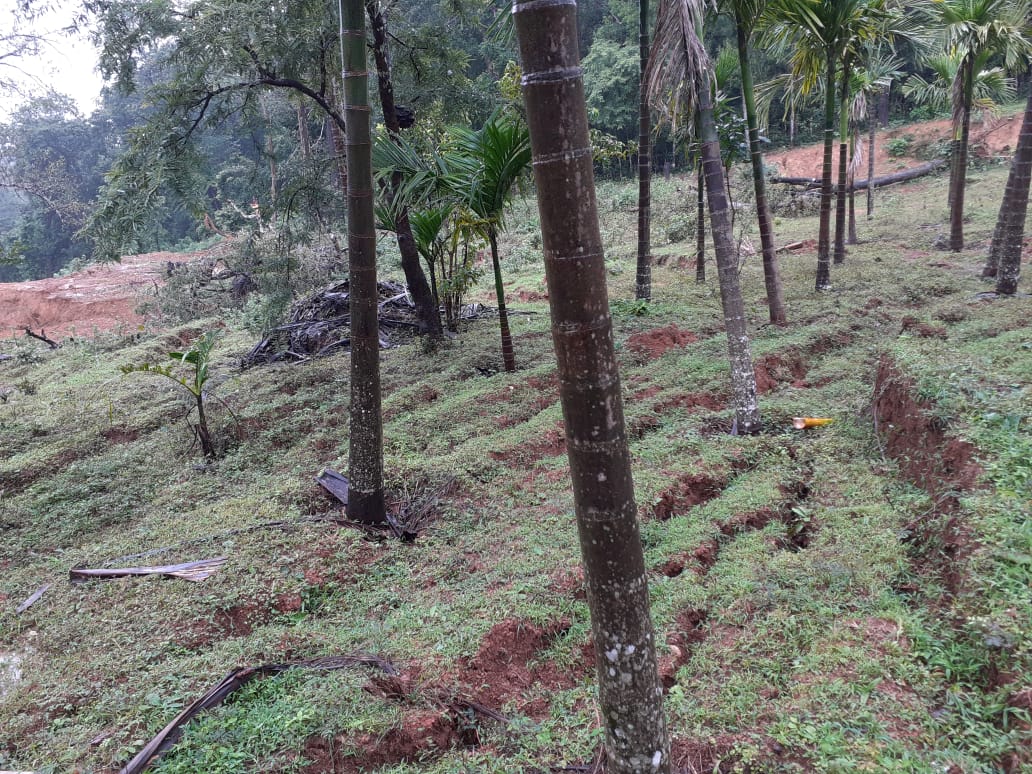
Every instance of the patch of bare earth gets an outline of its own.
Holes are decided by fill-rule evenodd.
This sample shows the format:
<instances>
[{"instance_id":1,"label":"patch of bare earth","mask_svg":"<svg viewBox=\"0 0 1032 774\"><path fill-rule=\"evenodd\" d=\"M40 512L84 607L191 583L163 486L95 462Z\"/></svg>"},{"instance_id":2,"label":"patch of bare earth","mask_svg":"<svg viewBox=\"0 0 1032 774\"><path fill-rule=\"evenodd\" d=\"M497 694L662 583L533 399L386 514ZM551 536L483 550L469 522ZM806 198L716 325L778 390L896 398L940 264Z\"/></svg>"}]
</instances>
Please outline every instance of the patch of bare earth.
<instances>
[{"instance_id":1,"label":"patch of bare earth","mask_svg":"<svg viewBox=\"0 0 1032 774\"><path fill-rule=\"evenodd\" d=\"M652 510L652 515L662 522L676 515L682 515L693 507L707 502L719 496L727 484L727 480L705 473L680 475L672 485L662 492Z\"/></svg>"},{"instance_id":2,"label":"patch of bare earth","mask_svg":"<svg viewBox=\"0 0 1032 774\"><path fill-rule=\"evenodd\" d=\"M226 247L219 245L208 250L190 254L159 252L123 257L119 263L96 264L66 276L16 283L0 283L0 338L22 333L27 326L38 332L41 328L53 339L73 334L89 335L95 331L111 331L123 326L138 326L143 320L135 310L139 303L138 294L164 282L170 264L193 261L216 254Z\"/></svg>"},{"instance_id":3,"label":"patch of bare earth","mask_svg":"<svg viewBox=\"0 0 1032 774\"><path fill-rule=\"evenodd\" d=\"M404 763L431 762L452 748L479 744L478 724L484 716L501 718L500 711L504 706L538 719L548 716L547 692L572 687L580 677L560 669L541 655L570 627L564 620L543 626L525 620L509 619L496 625L486 634L476 655L459 661L449 674L435 683L420 683L420 669L411 669L398 676L376 676L364 688L369 693L398 705L400 712L399 722L386 731L344 734L331 738L317 736L307 739L302 755L310 762L302 771L311 774L330 772L346 774L375 770Z\"/></svg>"},{"instance_id":4,"label":"patch of bare earth","mask_svg":"<svg viewBox=\"0 0 1032 774\"><path fill-rule=\"evenodd\" d=\"M691 331L680 328L674 324L634 334L627 338L625 347L645 361L649 361L657 359L670 350L683 348L690 344L698 341L698 336Z\"/></svg>"},{"instance_id":5,"label":"patch of bare earth","mask_svg":"<svg viewBox=\"0 0 1032 774\"><path fill-rule=\"evenodd\" d=\"M936 550L927 552L927 556L949 592L956 593L962 585L962 561L974 549L974 540L959 513L958 493L974 488L983 474L975 459L976 447L969 442L949 435L945 423L933 411L933 406L916 398L916 389L912 380L902 374L889 357L882 357L876 377L873 408L879 434L884 443L886 453L896 460L902 474L908 480L929 493L934 507L908 527L919 554L923 545L935 546Z\"/></svg>"}]
</instances>

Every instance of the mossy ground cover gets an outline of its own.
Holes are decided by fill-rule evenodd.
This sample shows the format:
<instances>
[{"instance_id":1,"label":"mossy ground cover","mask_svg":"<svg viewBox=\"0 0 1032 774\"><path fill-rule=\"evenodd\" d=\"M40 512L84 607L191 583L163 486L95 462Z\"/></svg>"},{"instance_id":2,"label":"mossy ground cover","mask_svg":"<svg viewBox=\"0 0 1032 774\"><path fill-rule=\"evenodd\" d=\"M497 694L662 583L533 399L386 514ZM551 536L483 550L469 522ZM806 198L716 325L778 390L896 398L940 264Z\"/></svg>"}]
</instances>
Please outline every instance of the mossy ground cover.
<instances>
[{"instance_id":1,"label":"mossy ground cover","mask_svg":"<svg viewBox=\"0 0 1032 774\"><path fill-rule=\"evenodd\" d=\"M402 673L388 681L371 671L293 672L255 682L194 724L154 769L165 772L309 771L514 772L591 763L600 743L590 647L567 473L534 204L527 200L512 212L505 254L518 372L502 373L494 318L475 320L448 347L429 354L413 343L384 353L385 455L390 491L401 502L438 493L433 521L414 543L374 539L324 519L341 515L312 479L322 467L347 467L348 356L240 371L236 363L253 342L233 318L201 320L171 331L69 342L57 352L6 341L0 381L15 388L0 409L0 658L0 769L114 771L187 704L234 667L364 651L388 657ZM972 171L968 252L948 255L933 248L945 225L946 178L929 178L878 193L876 220L859 223L862 241L833 272L833 292L813 293L814 251L782 254L789 327L766 326L762 278L744 185L739 185L743 282L768 431L753 438L730 437L729 391L718 287L694 283L694 239L677 223L694 218L691 174L656 183L654 302L634 304L634 185L603 181L599 193L627 417L675 759L682 770L974 772L1017 771L1029 766L1032 443L1029 397L1032 351L1027 298L985 300L977 276L1007 169ZM875 379L886 356L912 387L923 417L974 446L975 486L949 493L957 509L941 512L942 491L906 475L907 461L888 455L876 428ZM222 456L207 466L192 443L187 401L166 379L118 373L119 363L153 361L213 326L219 328L212 407ZM68 584L68 567L180 562L221 555L229 562L202 584L152 577ZM778 217L778 244L813 238L816 219ZM835 423L810 432L791 430L792 416L829 416ZM18 603L45 581L53 585L28 612L15 614ZM508 723L488 718L468 702L505 714Z\"/></svg>"}]
</instances>

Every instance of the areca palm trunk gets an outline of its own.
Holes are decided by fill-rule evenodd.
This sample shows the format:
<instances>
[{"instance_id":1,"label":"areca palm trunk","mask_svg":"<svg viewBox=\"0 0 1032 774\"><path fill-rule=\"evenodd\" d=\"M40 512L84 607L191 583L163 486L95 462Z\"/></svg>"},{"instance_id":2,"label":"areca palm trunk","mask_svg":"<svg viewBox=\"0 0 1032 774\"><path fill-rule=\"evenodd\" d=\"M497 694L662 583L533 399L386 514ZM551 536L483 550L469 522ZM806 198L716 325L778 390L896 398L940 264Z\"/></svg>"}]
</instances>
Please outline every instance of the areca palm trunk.
<instances>
[{"instance_id":1,"label":"areca palm trunk","mask_svg":"<svg viewBox=\"0 0 1032 774\"><path fill-rule=\"evenodd\" d=\"M434 338L440 338L443 334L439 308L421 265L418 249L412 233L407 206L402 206L397 214L395 225L402 269L414 304L420 331ZM377 69L377 85L385 126L392 141L398 144L401 130L394 96L392 73L389 55L387 22L377 0L364 0L373 36L373 51ZM400 171L391 176L390 193L392 199L396 198L402 182Z\"/></svg>"},{"instance_id":2,"label":"areca palm trunk","mask_svg":"<svg viewBox=\"0 0 1032 774\"><path fill-rule=\"evenodd\" d=\"M378 304L376 266L376 242L371 155L371 140L365 47L365 20L362 0L343 0L341 26L344 56L343 69L347 156L347 190L351 348L351 385L349 463L350 490L347 511L349 518L360 523L378 525L385 523L382 427L379 356Z\"/></svg>"},{"instance_id":3,"label":"areca palm trunk","mask_svg":"<svg viewBox=\"0 0 1032 774\"><path fill-rule=\"evenodd\" d=\"M975 57L969 53L965 58L963 63L962 86L961 123L959 135L954 142L954 167L951 179L950 204L950 250L957 253L964 248L963 216L968 160L968 149L970 130L970 118L973 95Z\"/></svg>"},{"instance_id":4,"label":"areca palm trunk","mask_svg":"<svg viewBox=\"0 0 1032 774\"><path fill-rule=\"evenodd\" d=\"M706 281L705 260L706 234L705 229L705 176L700 153L700 157L696 160L697 166L697 216L696 239L696 282L701 284Z\"/></svg>"},{"instance_id":5,"label":"areca palm trunk","mask_svg":"<svg viewBox=\"0 0 1032 774\"><path fill-rule=\"evenodd\" d=\"M867 220L873 219L874 203L874 187L872 183L874 179L875 165L875 148L876 126L874 99L868 101L868 175L867 198Z\"/></svg>"},{"instance_id":6,"label":"areca palm trunk","mask_svg":"<svg viewBox=\"0 0 1032 774\"><path fill-rule=\"evenodd\" d=\"M833 165L833 152L835 129L835 59L834 52L829 50L826 61L826 75L824 133L824 144L819 222L816 291L830 290L830 243L831 207L833 191L832 181Z\"/></svg>"},{"instance_id":7,"label":"areca palm trunk","mask_svg":"<svg viewBox=\"0 0 1032 774\"><path fill-rule=\"evenodd\" d=\"M609 774L670 774L669 741L664 721L645 566L641 545L607 294L603 249L599 229L587 119L577 46L576 3L572 0L531 0L513 5L524 72L522 86L531 137L549 297L572 484L596 656L599 698Z\"/></svg>"},{"instance_id":8,"label":"areca palm trunk","mask_svg":"<svg viewBox=\"0 0 1032 774\"><path fill-rule=\"evenodd\" d=\"M839 110L839 159L838 178L836 194L836 212L834 244L834 261L836 265L843 263L845 259L846 220L847 198L848 134L849 82L850 64L848 58L844 58L842 64L842 77Z\"/></svg>"},{"instance_id":9,"label":"areca palm trunk","mask_svg":"<svg viewBox=\"0 0 1032 774\"><path fill-rule=\"evenodd\" d=\"M497 230L493 225L488 227L488 235L492 258L492 263L498 309L503 367L506 372L514 372L516 367L512 337L508 319L506 303L497 239Z\"/></svg>"},{"instance_id":10,"label":"areca palm trunk","mask_svg":"<svg viewBox=\"0 0 1032 774\"><path fill-rule=\"evenodd\" d=\"M995 268L994 273L997 277L996 292L1001 295L1012 295L1016 292L1019 276L1030 187L1032 180L1032 88L1030 90L1017 145L998 218L996 231L1000 238L994 238L984 276L993 276L985 273L991 267Z\"/></svg>"},{"instance_id":11,"label":"areca palm trunk","mask_svg":"<svg viewBox=\"0 0 1032 774\"><path fill-rule=\"evenodd\" d=\"M783 299L783 293L770 213L767 201L763 160L760 147L757 115L749 55L747 24L736 9L737 38L743 97L747 126L758 222L762 251L765 285L770 322L781 327L787 323Z\"/></svg>"},{"instance_id":12,"label":"areca palm trunk","mask_svg":"<svg viewBox=\"0 0 1032 774\"><path fill-rule=\"evenodd\" d=\"M648 106L646 74L649 52L648 17L649 7L648 0L639 0L639 42L640 64L639 95L639 135L638 166L639 182L637 267L636 278L636 300L651 300L651 266L652 260L650 251L651 187L651 148L649 104Z\"/></svg>"},{"instance_id":13,"label":"areca palm trunk","mask_svg":"<svg viewBox=\"0 0 1032 774\"><path fill-rule=\"evenodd\" d=\"M758 433L762 427L757 398L756 382L738 273L738 264L732 236L728 202L724 190L722 165L709 85L704 83L699 90L699 109L703 162L706 178L706 190L728 347L731 382L736 414L736 423L739 434Z\"/></svg>"}]
</instances>

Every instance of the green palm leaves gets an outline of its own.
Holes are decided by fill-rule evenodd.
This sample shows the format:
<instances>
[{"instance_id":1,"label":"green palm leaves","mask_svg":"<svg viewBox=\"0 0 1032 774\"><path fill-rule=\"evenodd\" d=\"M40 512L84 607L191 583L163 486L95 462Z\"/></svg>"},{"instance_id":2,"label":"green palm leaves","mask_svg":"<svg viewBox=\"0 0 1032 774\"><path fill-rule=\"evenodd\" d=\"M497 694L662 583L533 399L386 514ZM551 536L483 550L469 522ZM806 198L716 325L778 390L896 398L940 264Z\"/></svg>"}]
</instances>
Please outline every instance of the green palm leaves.
<instances>
[{"instance_id":1,"label":"green palm leaves","mask_svg":"<svg viewBox=\"0 0 1032 774\"><path fill-rule=\"evenodd\" d=\"M506 370L516 370L505 304L497 240L504 227L505 209L529 170L531 158L529 134L525 124L516 117L500 112L493 115L479 131L454 126L447 130L438 149L424 153L405 140L395 143L384 138L375 145L374 163L381 178L400 172L403 181L392 205L381 205L378 212L381 223L389 228L399 207L410 207L415 240L429 266L435 294L444 304L449 327L454 331L457 318L456 298L448 292L461 294L476 279L477 273L472 263L476 241L487 242L491 249L502 339L502 353Z\"/></svg>"}]
</instances>

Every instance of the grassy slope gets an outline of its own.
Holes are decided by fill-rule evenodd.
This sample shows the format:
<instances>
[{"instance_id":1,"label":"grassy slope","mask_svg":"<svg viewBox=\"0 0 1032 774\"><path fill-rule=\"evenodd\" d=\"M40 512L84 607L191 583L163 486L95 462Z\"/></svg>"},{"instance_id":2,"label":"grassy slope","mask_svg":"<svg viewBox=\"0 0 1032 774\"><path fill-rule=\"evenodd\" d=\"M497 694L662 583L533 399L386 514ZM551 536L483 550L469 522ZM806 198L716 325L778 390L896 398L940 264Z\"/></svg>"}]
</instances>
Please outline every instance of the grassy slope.
<instances>
[{"instance_id":1,"label":"grassy slope","mask_svg":"<svg viewBox=\"0 0 1032 774\"><path fill-rule=\"evenodd\" d=\"M427 356L412 345L384 354L386 469L397 493L458 479L431 529L414 544L377 543L326 523L226 534L266 520L297 520L333 509L311 481L321 467L346 465L346 357L239 372L233 366L251 340L229 324L218 349L217 390L240 420L221 415L222 434L242 434L213 470L199 469L183 417L187 403L161 379L118 376L118 363L158 358L214 321L135 342L82 342L0 363L0 380L19 389L0 408L0 569L0 653L18 653L24 678L0 703L0 768L98 771L125 761L182 706L235 666L363 650L384 654L404 666L414 685L407 705L363 691L368 673L291 674L254 683L238 699L192 726L182 744L156 767L162 772L296 771L309 737L338 738L340 755L383 735L417 711L435 712L434 691L478 695L467 662L493 627L509 619L559 630L535 662L573 675L557 688L545 681L508 694L509 728L483 722L480 750L458 749L383 771L510 771L588 761L599 741L583 647L588 638L587 609L576 593L577 550L562 451L545 301L518 301L517 291L542 292L542 274L534 255L536 216L528 201L511 216L508 278L515 315L517 374L481 374L500 363L493 321L477 321L447 351ZM946 180L930 179L879 194L877 221L859 224L864 240L833 273L833 293L813 295L814 254L784 255L788 329L763 327L761 265L750 257L742 273L757 357L766 357L779 384L761 403L772 433L744 440L713 432L731 413L693 406L692 395L728 393L719 301L714 283L699 287L674 260L655 271L655 300L644 317L634 304L616 304L616 319L640 508L662 656L674 682L667 709L683 765L712 766L720 757L769 770L997 771L1000 761L1029 742L1027 714L1005 709L1007 698L1030 683L1029 384L1032 340L1025 298L986 304L974 296L985 287L975 278L1007 171L973 172L969 253L934 253L931 241L944 230ZM963 496L964 516L978 547L967 561L961 595L946 596L927 545L917 551L900 538L931 502L881 454L869 411L875 367L885 351L896 357L951 430L979 444L987 488ZM179 548L126 563L164 563L227 554L230 563L202 584L150 578L69 585L66 569L184 542ZM633 289L633 186L606 183L599 194L614 298L629 298ZM655 185L657 255L691 254L693 241L664 245L667 229L695 204L689 179ZM695 332L700 340L649 360L627 341L634 334L673 324ZM904 314L947 328L947 341L899 335ZM815 218L783 219L776 224L779 244L814 236ZM703 474L716 483L720 496L690 508L684 498ZM834 416L831 427L802 435L789 430L790 416ZM54 585L27 614L14 615L16 605L44 581ZM659 502L674 515L664 522L651 517Z\"/></svg>"}]
</instances>

